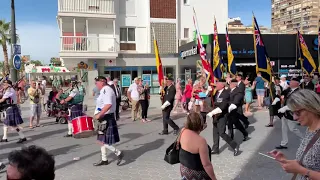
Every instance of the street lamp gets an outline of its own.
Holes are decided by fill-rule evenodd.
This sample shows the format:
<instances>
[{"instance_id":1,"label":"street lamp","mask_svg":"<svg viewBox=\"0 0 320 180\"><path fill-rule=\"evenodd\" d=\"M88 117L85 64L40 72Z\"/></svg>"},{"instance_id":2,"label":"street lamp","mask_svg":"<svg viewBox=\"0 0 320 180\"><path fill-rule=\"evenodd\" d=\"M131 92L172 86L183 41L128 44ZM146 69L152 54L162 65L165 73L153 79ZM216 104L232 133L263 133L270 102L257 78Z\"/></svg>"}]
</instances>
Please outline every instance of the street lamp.
<instances>
[{"instance_id":1,"label":"street lamp","mask_svg":"<svg viewBox=\"0 0 320 180\"><path fill-rule=\"evenodd\" d=\"M14 0L11 0L11 61L12 65L10 69L11 79L13 82L17 81L17 71L13 66L13 62L14 54L13 45L16 44L17 41L16 36L16 31L15 14L15 4Z\"/></svg>"}]
</instances>

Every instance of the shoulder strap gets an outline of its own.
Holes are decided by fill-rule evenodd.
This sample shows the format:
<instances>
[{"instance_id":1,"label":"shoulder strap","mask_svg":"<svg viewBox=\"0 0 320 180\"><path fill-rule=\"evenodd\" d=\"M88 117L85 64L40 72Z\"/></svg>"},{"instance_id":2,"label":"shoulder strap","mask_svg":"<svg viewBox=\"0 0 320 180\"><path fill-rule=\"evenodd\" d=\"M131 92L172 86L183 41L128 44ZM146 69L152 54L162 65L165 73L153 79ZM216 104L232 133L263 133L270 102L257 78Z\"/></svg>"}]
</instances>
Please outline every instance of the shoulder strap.
<instances>
[{"instance_id":1,"label":"shoulder strap","mask_svg":"<svg viewBox=\"0 0 320 180\"><path fill-rule=\"evenodd\" d=\"M320 130L318 130L318 131L309 142L304 151L299 161L300 163L301 164L304 158L307 153L316 142L320 137Z\"/></svg>"},{"instance_id":2,"label":"shoulder strap","mask_svg":"<svg viewBox=\"0 0 320 180\"><path fill-rule=\"evenodd\" d=\"M180 132L178 136L177 137L175 143L176 141L176 149L179 149L181 136L182 134L185 129L184 127Z\"/></svg>"}]
</instances>

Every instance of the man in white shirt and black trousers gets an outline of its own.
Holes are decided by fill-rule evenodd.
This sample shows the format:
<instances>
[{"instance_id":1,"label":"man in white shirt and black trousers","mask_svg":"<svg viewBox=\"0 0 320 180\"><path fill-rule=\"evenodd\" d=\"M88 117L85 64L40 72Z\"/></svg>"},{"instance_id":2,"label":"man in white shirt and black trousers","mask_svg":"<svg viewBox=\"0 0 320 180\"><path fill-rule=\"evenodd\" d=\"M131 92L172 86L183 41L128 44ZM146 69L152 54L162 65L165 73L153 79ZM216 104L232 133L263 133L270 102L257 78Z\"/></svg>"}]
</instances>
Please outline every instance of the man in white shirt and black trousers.
<instances>
[{"instance_id":1,"label":"man in white shirt and black trousers","mask_svg":"<svg viewBox=\"0 0 320 180\"><path fill-rule=\"evenodd\" d=\"M96 166L108 165L107 154L107 149L113 152L118 158L117 165L120 165L124 155L120 150L116 149L113 145L120 141L117 124L115 119L116 103L116 97L115 93L113 89L107 82L106 78L102 76L97 76L99 77L95 78L97 88L100 90L100 94L97 100L95 115L94 119L99 122L97 129L98 133L97 138L98 141L101 146L101 160L93 165Z\"/></svg>"},{"instance_id":2,"label":"man in white shirt and black trousers","mask_svg":"<svg viewBox=\"0 0 320 180\"><path fill-rule=\"evenodd\" d=\"M170 114L173 108L174 100L176 92L175 86L173 84L173 78L169 77L166 81L166 87L164 88L165 94L164 92L163 102L164 102L162 106L161 106L163 118L163 131L158 134L163 135L167 135L168 133L168 125L170 125L174 130L173 134L176 135L178 134L179 128L173 121L170 117Z\"/></svg>"}]
</instances>

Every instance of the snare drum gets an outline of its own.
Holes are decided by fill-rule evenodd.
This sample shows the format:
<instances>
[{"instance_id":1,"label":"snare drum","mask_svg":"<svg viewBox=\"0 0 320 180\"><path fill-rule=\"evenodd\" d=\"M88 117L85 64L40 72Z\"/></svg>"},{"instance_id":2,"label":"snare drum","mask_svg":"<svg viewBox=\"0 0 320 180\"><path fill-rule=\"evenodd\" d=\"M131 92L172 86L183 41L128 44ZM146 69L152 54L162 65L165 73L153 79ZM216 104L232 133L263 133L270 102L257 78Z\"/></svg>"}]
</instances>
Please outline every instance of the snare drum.
<instances>
[{"instance_id":1,"label":"snare drum","mask_svg":"<svg viewBox=\"0 0 320 180\"><path fill-rule=\"evenodd\" d=\"M96 133L94 131L93 118L88 116L82 116L72 119L73 133L74 138L87 138L92 136Z\"/></svg>"}]
</instances>

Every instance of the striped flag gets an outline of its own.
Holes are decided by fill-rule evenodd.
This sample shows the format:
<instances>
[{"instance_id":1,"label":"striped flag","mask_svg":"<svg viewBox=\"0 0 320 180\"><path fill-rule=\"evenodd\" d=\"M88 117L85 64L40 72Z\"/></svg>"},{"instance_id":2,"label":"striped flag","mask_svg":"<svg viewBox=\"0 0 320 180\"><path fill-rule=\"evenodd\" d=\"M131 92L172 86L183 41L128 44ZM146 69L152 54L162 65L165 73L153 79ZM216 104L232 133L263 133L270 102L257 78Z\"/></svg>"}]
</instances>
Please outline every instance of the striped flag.
<instances>
[{"instance_id":1,"label":"striped flag","mask_svg":"<svg viewBox=\"0 0 320 180\"><path fill-rule=\"evenodd\" d=\"M234 56L232 50L230 41L228 33L228 29L226 26L226 39L227 49L228 65L228 71L232 76L236 75L237 70L236 67L234 60Z\"/></svg>"},{"instance_id":2,"label":"striped flag","mask_svg":"<svg viewBox=\"0 0 320 180\"><path fill-rule=\"evenodd\" d=\"M219 79L218 80L223 78L224 67L220 54L220 48L218 38L218 33L217 28L216 19L214 19L214 37L213 56L213 70L215 78Z\"/></svg>"},{"instance_id":3,"label":"striped flag","mask_svg":"<svg viewBox=\"0 0 320 180\"><path fill-rule=\"evenodd\" d=\"M154 42L154 49L156 60L156 65L158 76L158 81L160 86L164 86L163 82L164 78L163 70L162 65L162 64L158 48L157 42L155 36L154 30L153 28Z\"/></svg>"},{"instance_id":4,"label":"striped flag","mask_svg":"<svg viewBox=\"0 0 320 180\"><path fill-rule=\"evenodd\" d=\"M207 81L214 84L214 75L211 67L209 61L205 58L207 58L206 55L207 57L206 51L202 44L202 40L201 35L199 30L196 15L196 13L193 7L194 16L193 14L193 20L196 31L197 41L197 43L199 51L200 57L204 71L207 77Z\"/></svg>"}]
</instances>

